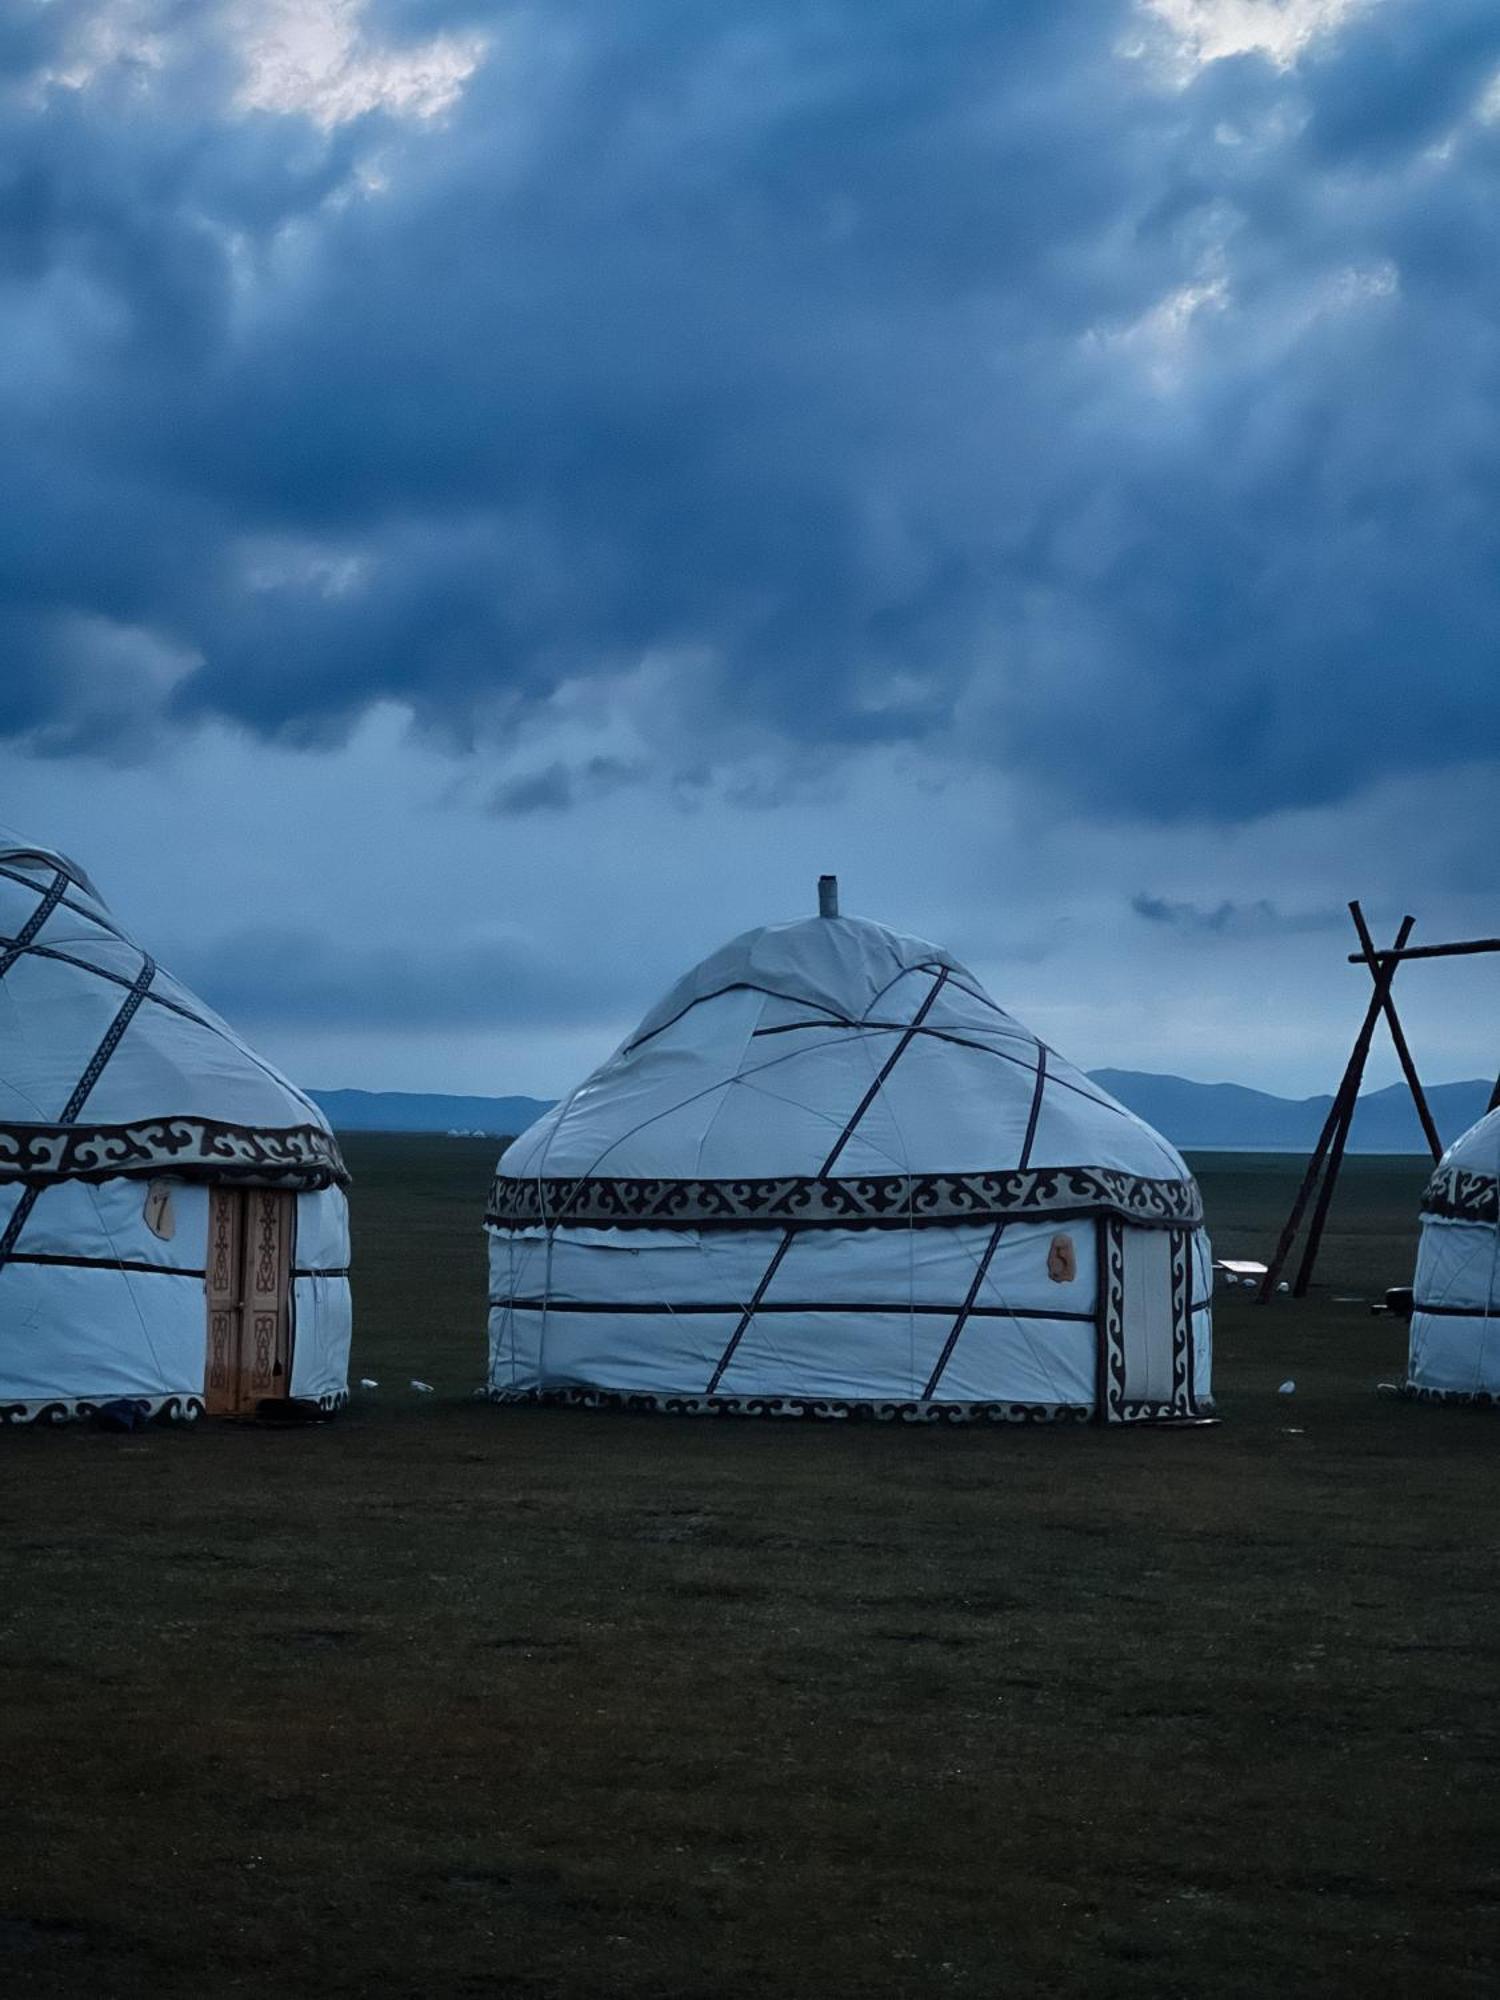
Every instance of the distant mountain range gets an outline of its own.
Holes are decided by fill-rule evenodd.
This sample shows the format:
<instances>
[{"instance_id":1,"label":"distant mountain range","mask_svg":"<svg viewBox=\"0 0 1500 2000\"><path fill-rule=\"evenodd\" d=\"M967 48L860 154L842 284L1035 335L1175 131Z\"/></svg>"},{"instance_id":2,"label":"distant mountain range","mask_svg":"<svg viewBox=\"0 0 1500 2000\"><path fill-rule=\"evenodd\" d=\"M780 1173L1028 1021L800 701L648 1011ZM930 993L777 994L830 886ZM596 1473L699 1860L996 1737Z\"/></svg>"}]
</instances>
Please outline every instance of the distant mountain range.
<instances>
[{"instance_id":1,"label":"distant mountain range","mask_svg":"<svg viewBox=\"0 0 1500 2000\"><path fill-rule=\"evenodd\" d=\"M490 1136L515 1136L550 1108L551 1101L523 1097L492 1097L341 1089L329 1091L311 1090L307 1093L319 1105L337 1131L472 1133Z\"/></svg>"},{"instance_id":2,"label":"distant mountain range","mask_svg":"<svg viewBox=\"0 0 1500 2000\"><path fill-rule=\"evenodd\" d=\"M1203 1084L1172 1076L1106 1069L1092 1073L1092 1078L1182 1149L1306 1152L1315 1144L1333 1098L1329 1093L1296 1101L1233 1084ZM1349 1141L1352 1152L1422 1154L1428 1149L1407 1086L1403 1083L1360 1096ZM1492 1085L1483 1080L1425 1086L1429 1107L1445 1146L1485 1114Z\"/></svg>"},{"instance_id":3,"label":"distant mountain range","mask_svg":"<svg viewBox=\"0 0 1500 2000\"><path fill-rule=\"evenodd\" d=\"M1107 1069L1092 1073L1094 1080L1179 1146L1191 1150L1307 1151L1315 1142L1332 1099L1328 1094L1295 1101L1233 1084L1204 1084L1169 1075ZM350 1090L310 1091L336 1129L350 1131L473 1133L497 1137L517 1134L551 1106L548 1101L522 1097L493 1097ZM1374 1153L1420 1153L1427 1150L1409 1094L1403 1084L1365 1094L1359 1101L1350 1142L1351 1150ZM1431 1086L1426 1095L1445 1145L1484 1115L1492 1086L1477 1080Z\"/></svg>"}]
</instances>

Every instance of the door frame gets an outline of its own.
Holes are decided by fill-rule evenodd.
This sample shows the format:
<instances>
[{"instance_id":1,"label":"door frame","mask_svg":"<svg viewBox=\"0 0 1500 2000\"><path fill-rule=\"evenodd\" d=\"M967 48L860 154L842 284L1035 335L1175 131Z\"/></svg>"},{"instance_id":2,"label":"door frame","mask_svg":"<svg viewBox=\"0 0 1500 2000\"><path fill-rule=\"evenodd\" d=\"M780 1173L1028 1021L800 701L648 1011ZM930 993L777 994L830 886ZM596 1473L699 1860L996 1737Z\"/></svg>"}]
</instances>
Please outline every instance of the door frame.
<instances>
[{"instance_id":1,"label":"door frame","mask_svg":"<svg viewBox=\"0 0 1500 2000\"><path fill-rule=\"evenodd\" d=\"M252 1418L263 1402L290 1400L295 1330L294 1299L295 1287L297 1194L290 1190L216 1182L209 1187L205 1273L206 1304L204 1406L210 1416Z\"/></svg>"},{"instance_id":2,"label":"door frame","mask_svg":"<svg viewBox=\"0 0 1500 2000\"><path fill-rule=\"evenodd\" d=\"M1106 1424L1156 1421L1196 1416L1193 1339L1193 1231L1177 1228L1147 1230L1114 1217L1100 1217L1098 1225L1098 1369L1095 1420ZM1128 1301L1126 1278L1125 1241L1128 1228L1155 1239L1165 1239L1169 1282L1171 1325L1171 1390L1167 1399L1146 1399L1134 1392L1129 1377L1126 1336Z\"/></svg>"}]
</instances>

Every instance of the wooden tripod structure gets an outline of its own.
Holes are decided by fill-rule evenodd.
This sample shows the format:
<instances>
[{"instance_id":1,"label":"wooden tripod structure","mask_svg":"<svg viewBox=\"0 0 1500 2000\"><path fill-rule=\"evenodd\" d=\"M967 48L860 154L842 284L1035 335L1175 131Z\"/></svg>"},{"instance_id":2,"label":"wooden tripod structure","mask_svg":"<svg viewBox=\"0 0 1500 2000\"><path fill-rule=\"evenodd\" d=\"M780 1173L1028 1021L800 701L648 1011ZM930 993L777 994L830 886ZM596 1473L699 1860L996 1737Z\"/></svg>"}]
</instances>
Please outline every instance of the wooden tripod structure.
<instances>
[{"instance_id":1,"label":"wooden tripod structure","mask_svg":"<svg viewBox=\"0 0 1500 2000\"><path fill-rule=\"evenodd\" d=\"M1280 1279L1316 1189L1316 1199L1292 1293L1302 1298L1309 1288L1345 1150L1374 1033L1382 1016L1386 1021L1434 1163L1440 1158L1443 1148L1391 995L1395 974L1404 961L1500 952L1500 937L1414 947L1407 944L1416 919L1405 915L1391 947L1377 951L1358 900L1349 905L1361 949L1348 955L1351 963L1368 965L1372 980L1372 994L1345 1070L1258 1294L1261 1303L1269 1299ZM1500 1080L1497 1076L1488 1109L1500 1108Z\"/></svg>"}]
</instances>

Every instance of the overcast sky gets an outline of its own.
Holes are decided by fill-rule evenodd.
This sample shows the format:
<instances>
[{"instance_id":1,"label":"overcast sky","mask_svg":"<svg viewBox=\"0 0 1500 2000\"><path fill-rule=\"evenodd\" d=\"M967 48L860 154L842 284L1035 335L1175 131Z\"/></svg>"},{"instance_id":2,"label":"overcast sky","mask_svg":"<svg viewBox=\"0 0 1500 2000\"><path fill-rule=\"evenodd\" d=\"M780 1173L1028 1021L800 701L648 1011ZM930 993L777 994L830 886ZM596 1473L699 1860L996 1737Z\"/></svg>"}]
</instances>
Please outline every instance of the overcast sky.
<instances>
[{"instance_id":1,"label":"overcast sky","mask_svg":"<svg viewBox=\"0 0 1500 2000\"><path fill-rule=\"evenodd\" d=\"M818 873L838 871L846 909L948 944L1030 1025L1075 1060L1307 1092L1332 1087L1364 1000L1344 902L1358 895L1383 933L1409 908L1426 937L1500 932L1500 15L1490 0L555 0L5 0L0 29L0 820L77 856L140 937L306 1084L559 1094L684 968L738 929L812 912ZM1500 1060L1500 959L1405 972L1407 1022L1428 1080L1492 1074Z\"/></svg>"}]
</instances>

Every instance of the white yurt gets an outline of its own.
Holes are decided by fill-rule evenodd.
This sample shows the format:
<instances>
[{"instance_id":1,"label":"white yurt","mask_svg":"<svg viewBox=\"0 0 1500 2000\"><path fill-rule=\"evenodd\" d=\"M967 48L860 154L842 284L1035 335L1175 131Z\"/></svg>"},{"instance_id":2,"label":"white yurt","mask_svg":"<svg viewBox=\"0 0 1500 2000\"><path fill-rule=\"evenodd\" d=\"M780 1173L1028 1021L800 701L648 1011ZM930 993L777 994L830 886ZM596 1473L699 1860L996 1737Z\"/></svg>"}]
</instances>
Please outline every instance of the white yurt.
<instances>
[{"instance_id":1,"label":"white yurt","mask_svg":"<svg viewBox=\"0 0 1500 2000\"><path fill-rule=\"evenodd\" d=\"M122 1414L247 1415L337 1408L346 1398L351 1317L344 1165L321 1112L119 929L84 871L59 854L0 840L0 1418L57 1420L115 1405Z\"/></svg>"},{"instance_id":2,"label":"white yurt","mask_svg":"<svg viewBox=\"0 0 1500 2000\"><path fill-rule=\"evenodd\" d=\"M1422 1224L1414 1283L1407 1389L1424 1398L1465 1401L1500 1397L1500 1111L1497 1107L1447 1149L1428 1183L1422 1202Z\"/></svg>"},{"instance_id":3,"label":"white yurt","mask_svg":"<svg viewBox=\"0 0 1500 2000\"><path fill-rule=\"evenodd\" d=\"M491 1397L756 1413L1120 1421L1192 1419L1210 1408L1211 1262L1196 1182L1173 1147L1001 1009L957 959L933 945L836 912L836 891L825 877L822 915L741 935L685 975L609 1060L504 1152L489 1202Z\"/></svg>"}]
</instances>

